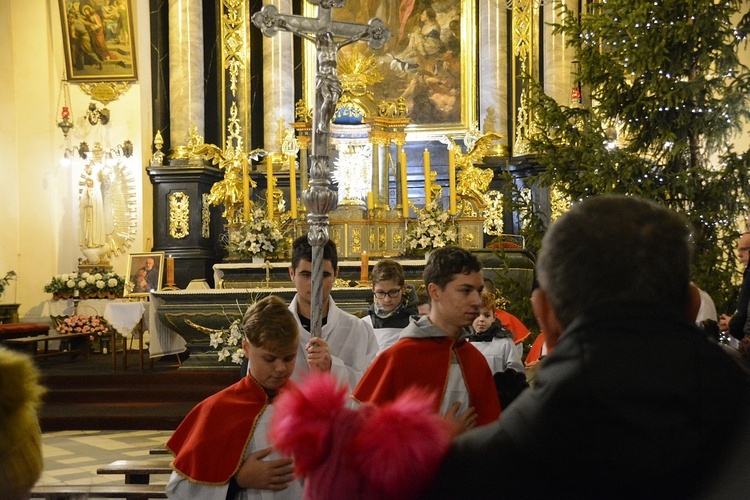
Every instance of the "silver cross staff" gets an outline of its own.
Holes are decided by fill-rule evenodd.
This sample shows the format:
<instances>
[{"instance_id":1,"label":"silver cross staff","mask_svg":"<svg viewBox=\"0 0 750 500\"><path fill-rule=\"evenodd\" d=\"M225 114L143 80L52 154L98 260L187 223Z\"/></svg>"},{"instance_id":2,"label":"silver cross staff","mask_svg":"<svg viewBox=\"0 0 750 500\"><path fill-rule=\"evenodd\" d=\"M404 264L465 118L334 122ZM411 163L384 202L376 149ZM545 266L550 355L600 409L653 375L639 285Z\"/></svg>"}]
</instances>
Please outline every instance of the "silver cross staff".
<instances>
[{"instance_id":1,"label":"silver cross staff","mask_svg":"<svg viewBox=\"0 0 750 500\"><path fill-rule=\"evenodd\" d=\"M312 150L309 177L309 188L302 193L302 198L308 210L308 240L312 247L311 332L311 336L320 337L322 325L322 301L323 247L328 241L329 212L336 208L337 196L330 188L331 170L329 164L329 126L342 91L342 86L337 74L337 51L344 46L359 41L367 41L371 49L378 50L390 39L391 33L380 19L374 17L367 24L333 21L331 9L343 7L347 0L308 0L311 4L319 6L316 19L288 14L280 14L274 5L266 5L252 17L252 22L267 36L273 36L279 31L286 31L315 43L317 54L315 105L313 111Z\"/></svg>"}]
</instances>

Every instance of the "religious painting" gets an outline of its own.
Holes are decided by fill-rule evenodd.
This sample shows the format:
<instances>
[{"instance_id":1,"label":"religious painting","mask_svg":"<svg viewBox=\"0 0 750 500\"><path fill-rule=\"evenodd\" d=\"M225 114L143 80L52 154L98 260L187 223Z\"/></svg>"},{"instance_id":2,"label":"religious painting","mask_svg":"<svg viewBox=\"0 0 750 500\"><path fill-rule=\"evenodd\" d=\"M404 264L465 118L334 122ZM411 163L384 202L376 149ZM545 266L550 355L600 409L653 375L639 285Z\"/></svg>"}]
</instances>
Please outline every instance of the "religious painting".
<instances>
[{"instance_id":1,"label":"religious painting","mask_svg":"<svg viewBox=\"0 0 750 500\"><path fill-rule=\"evenodd\" d=\"M137 79L132 9L130 0L58 0L61 16L65 58L68 80L76 82L133 81Z\"/></svg>"},{"instance_id":2,"label":"religious painting","mask_svg":"<svg viewBox=\"0 0 750 500\"><path fill-rule=\"evenodd\" d=\"M394 101L401 97L405 99L411 121L407 129L407 140L417 140L454 133L462 133L476 123L475 107L477 63L476 2L469 0L347 0L344 7L332 9L334 21L365 23L375 17L381 19L391 31L391 39L379 50L372 50L365 42L357 42L343 47L339 52L339 76L343 67L356 67L370 76L375 72L380 80L366 87L376 101ZM305 98L308 103L314 103L315 61L314 43L305 42ZM315 17L316 10L309 6L303 15ZM353 57L360 58L365 64L354 64L346 60Z\"/></svg>"},{"instance_id":3,"label":"religious painting","mask_svg":"<svg viewBox=\"0 0 750 500\"><path fill-rule=\"evenodd\" d=\"M163 269L165 260L165 256L164 252L154 252L150 253L133 253L129 255L128 265L126 275L127 281L125 287L125 296L146 296L153 291L158 291L162 288Z\"/></svg>"}]
</instances>

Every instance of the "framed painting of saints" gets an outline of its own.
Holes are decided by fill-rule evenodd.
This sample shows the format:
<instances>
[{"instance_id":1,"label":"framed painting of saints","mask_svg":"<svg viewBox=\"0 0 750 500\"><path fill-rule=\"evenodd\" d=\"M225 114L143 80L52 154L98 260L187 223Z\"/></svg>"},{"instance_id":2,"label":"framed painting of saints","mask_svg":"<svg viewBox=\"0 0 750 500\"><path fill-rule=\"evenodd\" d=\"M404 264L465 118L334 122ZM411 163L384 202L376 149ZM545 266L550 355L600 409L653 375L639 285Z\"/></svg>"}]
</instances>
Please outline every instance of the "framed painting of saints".
<instances>
[{"instance_id":1,"label":"framed painting of saints","mask_svg":"<svg viewBox=\"0 0 750 500\"><path fill-rule=\"evenodd\" d=\"M162 284L164 257L164 252L153 252L151 253L133 253L129 255L128 265L126 275L125 296L146 296L153 291L160 291Z\"/></svg>"},{"instance_id":2,"label":"framed painting of saints","mask_svg":"<svg viewBox=\"0 0 750 500\"><path fill-rule=\"evenodd\" d=\"M137 80L137 71L131 0L58 0L62 24L62 31L68 80L76 82L126 81Z\"/></svg>"},{"instance_id":3,"label":"framed painting of saints","mask_svg":"<svg viewBox=\"0 0 750 500\"><path fill-rule=\"evenodd\" d=\"M376 101L394 101L404 97L411 121L407 129L407 140L418 140L455 133L463 133L476 122L477 57L476 2L471 0L347 0L344 7L332 9L334 21L365 23L375 17L381 19L391 31L391 39L379 50L372 50L366 43L354 43L343 47L339 52L339 75L350 69L362 72L370 83L366 88ZM315 44L306 41L303 45L304 51L305 83L304 96L307 103L313 103L315 94ZM316 16L316 9L306 3L305 16ZM345 80L356 81L356 75L351 79L347 74Z\"/></svg>"}]
</instances>

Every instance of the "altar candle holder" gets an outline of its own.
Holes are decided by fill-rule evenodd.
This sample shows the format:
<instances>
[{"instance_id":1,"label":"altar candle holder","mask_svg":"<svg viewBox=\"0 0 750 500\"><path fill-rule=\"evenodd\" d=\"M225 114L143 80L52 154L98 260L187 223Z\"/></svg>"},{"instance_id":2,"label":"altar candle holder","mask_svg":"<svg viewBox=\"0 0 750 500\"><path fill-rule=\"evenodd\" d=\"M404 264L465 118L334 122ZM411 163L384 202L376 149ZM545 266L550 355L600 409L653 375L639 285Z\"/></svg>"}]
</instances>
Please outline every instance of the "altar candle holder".
<instances>
[{"instance_id":1,"label":"altar candle holder","mask_svg":"<svg viewBox=\"0 0 750 500\"><path fill-rule=\"evenodd\" d=\"M166 283L162 290L179 290L175 283L175 261L173 257L170 256L165 259L166 267Z\"/></svg>"}]
</instances>

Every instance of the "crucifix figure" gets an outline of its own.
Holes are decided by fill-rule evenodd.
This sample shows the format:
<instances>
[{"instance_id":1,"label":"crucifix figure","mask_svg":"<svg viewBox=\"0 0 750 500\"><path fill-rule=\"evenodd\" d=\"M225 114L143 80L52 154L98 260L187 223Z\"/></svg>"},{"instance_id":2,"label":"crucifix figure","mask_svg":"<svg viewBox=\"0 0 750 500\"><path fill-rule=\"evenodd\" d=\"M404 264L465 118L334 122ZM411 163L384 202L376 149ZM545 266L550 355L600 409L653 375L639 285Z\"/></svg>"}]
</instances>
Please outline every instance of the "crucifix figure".
<instances>
[{"instance_id":1,"label":"crucifix figure","mask_svg":"<svg viewBox=\"0 0 750 500\"><path fill-rule=\"evenodd\" d=\"M331 171L329 163L329 150L330 121L333 117L338 100L342 93L342 86L337 74L337 53L343 46L359 41L366 41L372 49L378 50L390 39L391 33L380 19L374 17L367 24L333 21L331 9L343 7L347 0L308 0L311 4L319 6L316 19L288 14L280 14L274 5L266 5L252 17L252 22L267 36L273 36L279 31L286 31L315 43L317 52L315 104L313 110L312 149L308 189L301 194L308 211L309 241L312 246L311 336L320 336L322 325L322 293L323 247L328 240L329 211L335 209L337 198L336 193L330 189L331 181Z\"/></svg>"}]
</instances>

